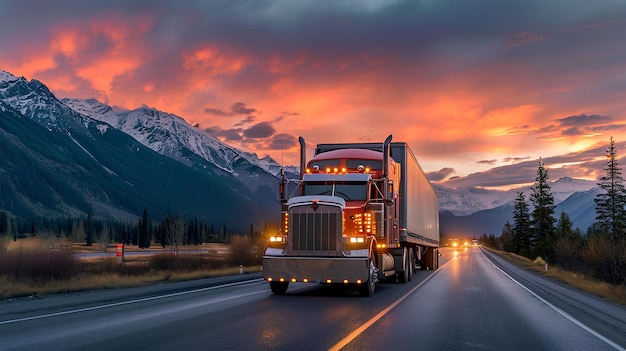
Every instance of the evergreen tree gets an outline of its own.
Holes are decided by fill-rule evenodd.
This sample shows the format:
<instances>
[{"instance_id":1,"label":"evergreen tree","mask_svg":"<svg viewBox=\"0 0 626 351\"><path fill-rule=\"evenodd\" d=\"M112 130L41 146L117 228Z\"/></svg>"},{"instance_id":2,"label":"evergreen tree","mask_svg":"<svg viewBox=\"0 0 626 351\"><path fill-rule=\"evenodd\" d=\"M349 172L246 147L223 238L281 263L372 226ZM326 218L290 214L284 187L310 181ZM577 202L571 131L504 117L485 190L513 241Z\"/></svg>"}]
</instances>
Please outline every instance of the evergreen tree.
<instances>
[{"instance_id":1,"label":"evergreen tree","mask_svg":"<svg viewBox=\"0 0 626 351\"><path fill-rule=\"evenodd\" d=\"M609 145L606 150L607 163L604 169L607 174L600 178L598 185L602 191L595 197L596 207L596 228L600 229L603 233L615 238L620 230L623 237L623 230L626 226L626 197L624 185L621 169L618 164L614 142L612 136Z\"/></svg>"},{"instance_id":2,"label":"evergreen tree","mask_svg":"<svg viewBox=\"0 0 626 351\"><path fill-rule=\"evenodd\" d=\"M556 221L554 217L555 209L554 200L549 182L548 170L544 166L544 162L540 159L538 166L536 181L532 188L531 201L534 206L532 213L532 218L531 222L533 231L533 250L534 255L543 257L547 261L551 261L554 241L555 225Z\"/></svg>"},{"instance_id":3,"label":"evergreen tree","mask_svg":"<svg viewBox=\"0 0 626 351\"><path fill-rule=\"evenodd\" d=\"M7 227L8 217L7 212L3 211L0 211L0 234L4 234L7 233Z\"/></svg>"},{"instance_id":4,"label":"evergreen tree","mask_svg":"<svg viewBox=\"0 0 626 351\"><path fill-rule=\"evenodd\" d=\"M555 239L565 238L569 239L576 238L580 236L580 234L573 230L573 223L567 213L562 212L556 226Z\"/></svg>"},{"instance_id":5,"label":"evergreen tree","mask_svg":"<svg viewBox=\"0 0 626 351\"><path fill-rule=\"evenodd\" d=\"M85 236L86 246L92 246L94 241L93 224L93 220L92 216L91 209L89 209L87 215L87 220L85 226Z\"/></svg>"},{"instance_id":6,"label":"evergreen tree","mask_svg":"<svg viewBox=\"0 0 626 351\"><path fill-rule=\"evenodd\" d=\"M599 185L602 191L596 196L596 221L595 226L597 234L588 240L588 246L594 243L604 248L595 253L596 257L590 258L598 262L596 274L614 285L622 284L626 279L626 196L621 169L618 164L616 150L612 136L607 151L607 163L605 167L606 175L600 178Z\"/></svg>"},{"instance_id":7,"label":"evergreen tree","mask_svg":"<svg viewBox=\"0 0 626 351\"><path fill-rule=\"evenodd\" d=\"M141 221L140 219L139 240L139 248L144 249L150 247L151 241L150 225L149 220L147 209L144 208Z\"/></svg>"},{"instance_id":8,"label":"evergreen tree","mask_svg":"<svg viewBox=\"0 0 626 351\"><path fill-rule=\"evenodd\" d=\"M512 231L512 227L508 220L506 222L503 228L501 236L502 246L503 250L509 252L513 252L514 250L513 246Z\"/></svg>"},{"instance_id":9,"label":"evergreen tree","mask_svg":"<svg viewBox=\"0 0 626 351\"><path fill-rule=\"evenodd\" d=\"M529 257L530 253L531 239L532 235L529 209L523 192L518 192L515 200L514 201L514 208L513 217L514 221L512 231L511 233L512 237L513 252Z\"/></svg>"},{"instance_id":10,"label":"evergreen tree","mask_svg":"<svg viewBox=\"0 0 626 351\"><path fill-rule=\"evenodd\" d=\"M582 237L579 230L573 230L573 223L567 213L561 211L561 215L557 223L555 235L554 249L555 259L555 263L565 268L570 268L579 263L580 262L582 243Z\"/></svg>"}]
</instances>

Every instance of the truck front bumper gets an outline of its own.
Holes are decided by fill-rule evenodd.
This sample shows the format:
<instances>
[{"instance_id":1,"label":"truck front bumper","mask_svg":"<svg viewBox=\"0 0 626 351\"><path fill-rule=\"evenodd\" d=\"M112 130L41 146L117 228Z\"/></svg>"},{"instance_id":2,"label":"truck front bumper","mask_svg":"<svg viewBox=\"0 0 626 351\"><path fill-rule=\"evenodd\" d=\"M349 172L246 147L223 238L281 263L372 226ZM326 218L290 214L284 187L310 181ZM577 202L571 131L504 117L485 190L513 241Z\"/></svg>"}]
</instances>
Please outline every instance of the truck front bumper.
<instances>
[{"instance_id":1,"label":"truck front bumper","mask_svg":"<svg viewBox=\"0 0 626 351\"><path fill-rule=\"evenodd\" d=\"M362 283L367 281L369 276L369 261L367 257L304 257L274 256L263 256L263 278L269 281L304 282L337 283Z\"/></svg>"}]
</instances>

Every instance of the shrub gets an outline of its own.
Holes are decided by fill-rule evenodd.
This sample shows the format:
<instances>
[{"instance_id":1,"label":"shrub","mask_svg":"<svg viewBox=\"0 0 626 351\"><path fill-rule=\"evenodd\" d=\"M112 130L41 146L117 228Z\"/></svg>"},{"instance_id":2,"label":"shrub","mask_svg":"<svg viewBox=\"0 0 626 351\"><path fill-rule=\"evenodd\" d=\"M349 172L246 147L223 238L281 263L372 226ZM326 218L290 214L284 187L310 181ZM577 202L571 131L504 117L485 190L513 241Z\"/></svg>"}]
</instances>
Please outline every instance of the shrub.
<instances>
[{"instance_id":1,"label":"shrub","mask_svg":"<svg viewBox=\"0 0 626 351\"><path fill-rule=\"evenodd\" d=\"M539 266L544 267L546 263L546 262L543 258L538 256L533 262L533 264Z\"/></svg>"},{"instance_id":2,"label":"shrub","mask_svg":"<svg viewBox=\"0 0 626 351\"><path fill-rule=\"evenodd\" d=\"M10 280L17 281L21 281L25 280L39 283L54 280L66 280L79 273L78 261L70 251L52 251L44 249L18 249L20 250L6 252L0 256L0 275L4 275Z\"/></svg>"},{"instance_id":3,"label":"shrub","mask_svg":"<svg viewBox=\"0 0 626 351\"><path fill-rule=\"evenodd\" d=\"M207 257L202 255L184 254L180 254L176 255L171 253L165 253L161 254L155 254L150 257L150 267L155 270L162 271L168 270L178 272L188 272L196 270L219 268L223 265L223 261L217 258Z\"/></svg>"},{"instance_id":4,"label":"shrub","mask_svg":"<svg viewBox=\"0 0 626 351\"><path fill-rule=\"evenodd\" d=\"M237 265L249 266L260 265L262 261L263 250L265 242L263 238L253 238L249 236L241 235L235 235L230 238L230 249L227 258L227 263L233 265L239 266Z\"/></svg>"}]
</instances>

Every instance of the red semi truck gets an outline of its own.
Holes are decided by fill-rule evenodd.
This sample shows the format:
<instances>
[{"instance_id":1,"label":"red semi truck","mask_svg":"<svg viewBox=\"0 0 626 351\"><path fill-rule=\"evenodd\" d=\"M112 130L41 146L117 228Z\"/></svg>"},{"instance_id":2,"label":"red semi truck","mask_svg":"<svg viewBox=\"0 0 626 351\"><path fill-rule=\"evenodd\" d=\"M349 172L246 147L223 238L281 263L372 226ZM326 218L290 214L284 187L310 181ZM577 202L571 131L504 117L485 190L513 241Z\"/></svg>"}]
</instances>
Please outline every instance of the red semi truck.
<instances>
[{"instance_id":1,"label":"red semi truck","mask_svg":"<svg viewBox=\"0 0 626 351\"><path fill-rule=\"evenodd\" d=\"M415 269L438 269L439 225L438 198L433 188L407 144L402 142L391 142L391 135L382 143L318 144L312 159L306 164L306 147L304 139L300 137L300 177L295 186L283 177L280 186L280 198L282 209L282 230L268 239L263 258L263 276L275 294L285 294L290 282L305 282L331 284L356 284L362 296L373 296L376 283L383 279L393 279L403 283L411 280Z\"/></svg>"}]
</instances>

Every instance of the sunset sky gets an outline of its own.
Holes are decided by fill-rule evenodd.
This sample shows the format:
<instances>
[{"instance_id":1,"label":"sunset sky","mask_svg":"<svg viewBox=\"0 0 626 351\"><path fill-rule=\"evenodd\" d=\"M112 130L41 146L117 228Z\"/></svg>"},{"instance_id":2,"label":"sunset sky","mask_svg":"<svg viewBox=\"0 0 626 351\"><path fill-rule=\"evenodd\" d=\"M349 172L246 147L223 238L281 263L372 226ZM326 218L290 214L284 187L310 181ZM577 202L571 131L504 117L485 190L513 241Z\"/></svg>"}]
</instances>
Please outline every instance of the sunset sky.
<instances>
[{"instance_id":1,"label":"sunset sky","mask_svg":"<svg viewBox=\"0 0 626 351\"><path fill-rule=\"evenodd\" d=\"M319 142L382 142L388 134L409 144L431 179L452 187L504 187L534 182L539 156L543 159L552 181L564 176L593 179L603 174L604 150L613 136L619 154L626 154L626 0L538 0L508 1L496 0L352 1L288 0L266 1L223 0L217 1L131 1L1 0L0 5L0 69L45 83L58 97L96 98L109 105L132 109L145 105L180 116L192 124L232 146L264 156L268 154L281 164L298 164L297 137L303 135L310 149Z\"/></svg>"}]
</instances>

